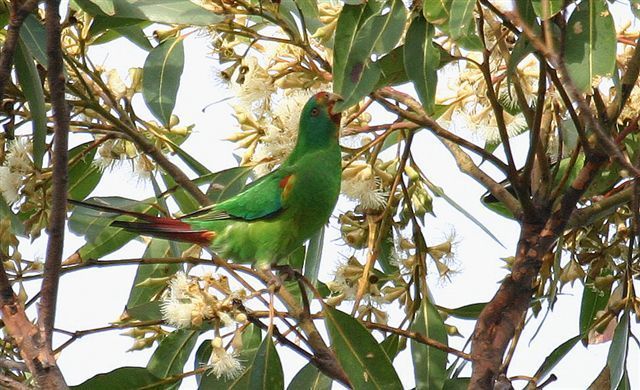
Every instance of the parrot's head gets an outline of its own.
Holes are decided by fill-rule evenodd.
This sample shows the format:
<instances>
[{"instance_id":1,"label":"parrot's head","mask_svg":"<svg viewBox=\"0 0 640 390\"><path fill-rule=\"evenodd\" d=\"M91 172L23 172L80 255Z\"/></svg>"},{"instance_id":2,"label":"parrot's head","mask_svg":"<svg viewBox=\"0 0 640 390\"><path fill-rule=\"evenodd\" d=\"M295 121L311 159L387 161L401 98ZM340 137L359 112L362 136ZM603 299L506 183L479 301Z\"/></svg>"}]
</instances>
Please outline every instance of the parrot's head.
<instances>
[{"instance_id":1,"label":"parrot's head","mask_svg":"<svg viewBox=\"0 0 640 390\"><path fill-rule=\"evenodd\" d=\"M319 92L312 97L307 103L304 109L302 115L306 114L319 120L324 120L328 119L339 127L342 115L341 112L334 112L334 107L335 103L343 99L339 95L327 92Z\"/></svg>"}]
</instances>

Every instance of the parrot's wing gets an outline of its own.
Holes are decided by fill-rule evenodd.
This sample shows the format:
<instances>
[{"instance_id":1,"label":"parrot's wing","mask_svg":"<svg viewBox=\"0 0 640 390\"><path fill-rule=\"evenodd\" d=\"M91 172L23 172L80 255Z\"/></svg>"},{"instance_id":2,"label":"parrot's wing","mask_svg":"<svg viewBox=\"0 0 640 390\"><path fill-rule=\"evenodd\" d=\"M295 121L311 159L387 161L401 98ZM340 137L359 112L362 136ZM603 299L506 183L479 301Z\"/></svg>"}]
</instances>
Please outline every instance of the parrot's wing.
<instances>
[{"instance_id":1,"label":"parrot's wing","mask_svg":"<svg viewBox=\"0 0 640 390\"><path fill-rule=\"evenodd\" d=\"M187 222L192 221L208 221L230 219L237 219L249 221L273 216L285 209L287 204L287 196L295 180L293 169L281 167L246 187L244 191L233 197L215 205L197 211L191 214L185 215L181 219Z\"/></svg>"}]
</instances>

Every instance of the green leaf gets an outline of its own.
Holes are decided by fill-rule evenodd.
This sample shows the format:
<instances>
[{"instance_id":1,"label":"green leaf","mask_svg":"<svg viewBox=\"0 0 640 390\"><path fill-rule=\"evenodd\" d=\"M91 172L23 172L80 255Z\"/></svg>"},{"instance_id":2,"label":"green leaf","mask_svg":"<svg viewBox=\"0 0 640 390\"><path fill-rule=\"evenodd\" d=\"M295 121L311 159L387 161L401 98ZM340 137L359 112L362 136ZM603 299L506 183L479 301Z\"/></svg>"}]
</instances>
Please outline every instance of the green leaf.
<instances>
[{"instance_id":1,"label":"green leaf","mask_svg":"<svg viewBox=\"0 0 640 390\"><path fill-rule=\"evenodd\" d=\"M352 386L356 389L403 389L400 380L387 355L366 328L356 319L332 307L324 306L325 321L331 341L332 347Z\"/></svg>"},{"instance_id":2,"label":"green leaf","mask_svg":"<svg viewBox=\"0 0 640 390\"><path fill-rule=\"evenodd\" d=\"M271 336L267 335L262 342L255 355L249 374L249 389L257 389L269 390L284 389L284 376L280 360Z\"/></svg>"},{"instance_id":3,"label":"green leaf","mask_svg":"<svg viewBox=\"0 0 640 390\"><path fill-rule=\"evenodd\" d=\"M182 37L168 39L149 52L144 64L142 85L143 97L147 106L156 118L161 121L163 125L168 126L172 112L174 108L177 94L180 82L180 78L184 67L184 49Z\"/></svg>"},{"instance_id":4,"label":"green leaf","mask_svg":"<svg viewBox=\"0 0 640 390\"><path fill-rule=\"evenodd\" d=\"M163 378L182 373L186 362L190 355L201 331L196 330L180 329L171 333L162 340L147 364L147 368L150 373L158 377Z\"/></svg>"},{"instance_id":5,"label":"green leaf","mask_svg":"<svg viewBox=\"0 0 640 390\"><path fill-rule=\"evenodd\" d=\"M199 346L196 351L194 362L194 370L204 366L208 365L213 349L212 344L212 339L205 339ZM196 374L196 380L199 386L202 380L203 374Z\"/></svg>"},{"instance_id":6,"label":"green leaf","mask_svg":"<svg viewBox=\"0 0 640 390\"><path fill-rule=\"evenodd\" d=\"M304 267L303 274L313 285L317 284L322 255L325 228L323 226L312 236L307 245L304 261ZM310 290L308 294L311 294Z\"/></svg>"},{"instance_id":7,"label":"green leaf","mask_svg":"<svg viewBox=\"0 0 640 390\"><path fill-rule=\"evenodd\" d=\"M211 372L200 377L199 389L205 390L214 389L247 389L249 382L249 371L259 346L261 345L261 330L256 326L252 324L246 328L242 334L242 343L243 347L239 353L238 360L246 366L243 374L236 378L228 380L223 376L217 378ZM203 363L207 363L210 357L211 351L207 354L203 349L200 359ZM201 348L206 348L201 345Z\"/></svg>"},{"instance_id":8,"label":"green leaf","mask_svg":"<svg viewBox=\"0 0 640 390\"><path fill-rule=\"evenodd\" d=\"M403 84L409 81L409 80L404 67L404 45L397 47L377 61L380 68L380 77L375 88L376 89L386 86L393 86Z\"/></svg>"},{"instance_id":9,"label":"green leaf","mask_svg":"<svg viewBox=\"0 0 640 390\"><path fill-rule=\"evenodd\" d=\"M487 303L475 303L451 309L439 306L436 306L438 310L439 310L451 316L462 319L466 319L473 320L477 319L481 311L483 310Z\"/></svg>"},{"instance_id":10,"label":"green leaf","mask_svg":"<svg viewBox=\"0 0 640 390\"><path fill-rule=\"evenodd\" d=\"M137 285L150 278L165 278L173 275L183 267L179 264L142 264L138 266L127 303L127 307L132 308L152 301L166 286L162 285L147 285L139 286ZM170 256L170 244L168 240L150 239L142 258L161 258Z\"/></svg>"},{"instance_id":11,"label":"green leaf","mask_svg":"<svg viewBox=\"0 0 640 390\"><path fill-rule=\"evenodd\" d=\"M33 56L40 64L46 68L48 63L46 51L46 31L38 19L33 14L29 14L25 19L19 33L20 38Z\"/></svg>"},{"instance_id":12,"label":"green leaf","mask_svg":"<svg viewBox=\"0 0 640 390\"><path fill-rule=\"evenodd\" d=\"M415 381L417 390L424 389L442 389L446 376L447 353L432 347L427 346L412 339L410 342L413 360ZM446 345L448 344L448 337L444 323L440 315L434 305L428 299L423 298L419 311L414 322L411 327L412 331L417 332L427 337L438 341Z\"/></svg>"},{"instance_id":13,"label":"green leaf","mask_svg":"<svg viewBox=\"0 0 640 390\"><path fill-rule=\"evenodd\" d=\"M535 377L539 380L543 379L550 374L552 369L569 353L582 337L581 335L577 335L566 341L561 344L552 351L546 358L535 374Z\"/></svg>"},{"instance_id":14,"label":"green leaf","mask_svg":"<svg viewBox=\"0 0 640 390\"><path fill-rule=\"evenodd\" d=\"M35 166L41 170L46 147L47 121L44 94L40 77L33 60L32 54L21 36L16 48L15 57L15 65L18 81L28 103L32 123L33 133L33 158Z\"/></svg>"},{"instance_id":15,"label":"green leaf","mask_svg":"<svg viewBox=\"0 0 640 390\"><path fill-rule=\"evenodd\" d=\"M192 212L200 208L200 203L187 191L182 190L172 191L171 196L179 207L181 212L185 214ZM162 170L161 177L165 184L166 188L179 187L175 181L171 175L166 173Z\"/></svg>"},{"instance_id":16,"label":"green leaf","mask_svg":"<svg viewBox=\"0 0 640 390\"><path fill-rule=\"evenodd\" d=\"M287 390L296 390L300 389L311 390L331 390L332 380L323 373L311 363L307 363L294 377L289 385L288 384Z\"/></svg>"},{"instance_id":17,"label":"green leaf","mask_svg":"<svg viewBox=\"0 0 640 390\"><path fill-rule=\"evenodd\" d=\"M610 389L615 390L621 382L625 373L629 339L629 312L625 309L616 327L607 357L607 364L610 370Z\"/></svg>"},{"instance_id":18,"label":"green leaf","mask_svg":"<svg viewBox=\"0 0 640 390\"><path fill-rule=\"evenodd\" d=\"M451 37L456 40L465 34L472 22L473 18L473 12L476 4L475 0L451 0L449 27L451 33Z\"/></svg>"},{"instance_id":19,"label":"green leaf","mask_svg":"<svg viewBox=\"0 0 640 390\"><path fill-rule=\"evenodd\" d=\"M98 166L94 163L94 159L97 149L93 148L85 153L86 149L92 146L94 142L88 142L77 146L69 151L69 160L72 160L81 153L85 154L71 165L69 166L68 173L69 182L68 195L70 199L83 199L89 195L96 187L100 181L102 174Z\"/></svg>"},{"instance_id":20,"label":"green leaf","mask_svg":"<svg viewBox=\"0 0 640 390\"><path fill-rule=\"evenodd\" d=\"M319 13L316 0L295 0L298 6L302 12L302 16L304 19L305 25L307 29L311 34L315 33L317 29L323 25L319 19Z\"/></svg>"},{"instance_id":21,"label":"green leaf","mask_svg":"<svg viewBox=\"0 0 640 390\"><path fill-rule=\"evenodd\" d=\"M150 390L152 389L159 390L165 386L150 386L160 381L160 379L152 374L144 367L120 367L110 372L99 374L91 378L79 385L70 387L71 389L76 390L117 389L125 389L132 390L145 388Z\"/></svg>"},{"instance_id":22,"label":"green leaf","mask_svg":"<svg viewBox=\"0 0 640 390\"><path fill-rule=\"evenodd\" d=\"M7 203L4 197L0 193L0 219L4 220L8 217L11 221L11 228L12 232L16 235L24 236L25 232L24 229L24 225L22 221L18 216L19 215L14 214L10 207Z\"/></svg>"},{"instance_id":23,"label":"green leaf","mask_svg":"<svg viewBox=\"0 0 640 390\"><path fill-rule=\"evenodd\" d=\"M157 301L152 301L135 306L126 308L126 313L129 318L134 320L143 321L160 321L163 317L161 309L161 301Z\"/></svg>"},{"instance_id":24,"label":"green leaf","mask_svg":"<svg viewBox=\"0 0 640 390\"><path fill-rule=\"evenodd\" d=\"M242 191L246 186L247 180L251 173L251 169L247 167L236 167L214 173L209 187L206 193L207 197L214 203L219 203L236 195Z\"/></svg>"},{"instance_id":25,"label":"green leaf","mask_svg":"<svg viewBox=\"0 0 640 390\"><path fill-rule=\"evenodd\" d=\"M407 33L406 40L404 47L404 65L407 77L412 81L420 99L426 111L430 114L434 112L434 104L437 81L437 71L440 59L440 50L433 45L432 41L434 34L434 28L422 17L418 15L411 24Z\"/></svg>"},{"instance_id":26,"label":"green leaf","mask_svg":"<svg viewBox=\"0 0 640 390\"><path fill-rule=\"evenodd\" d=\"M443 198L444 200L461 213L475 224L497 243L503 247L504 246L493 233L476 218L446 194L442 188L437 186L429 180L425 178L425 183L429 189L435 196Z\"/></svg>"},{"instance_id":27,"label":"green leaf","mask_svg":"<svg viewBox=\"0 0 640 390\"><path fill-rule=\"evenodd\" d=\"M616 33L613 18L608 8L607 3L601 0L586 0L579 3L567 22L567 34L565 41L564 56L568 71L577 88L581 91L585 92L589 90L595 77L600 76L611 76L614 70L616 55Z\"/></svg>"},{"instance_id":28,"label":"green leaf","mask_svg":"<svg viewBox=\"0 0 640 390\"><path fill-rule=\"evenodd\" d=\"M79 249L77 254L84 260L93 259L98 259L120 248L136 236L134 233L127 232L121 228L115 228L109 226L117 214L91 209L86 207L76 206L73 211L69 219L69 228L73 233L84 236L88 243ZM86 201L89 203L94 203L105 206L145 213L154 210L153 203L153 199L139 201L118 197L103 197L99 198L91 198ZM119 219L126 220L131 220L131 217L120 216Z\"/></svg>"},{"instance_id":29,"label":"green leaf","mask_svg":"<svg viewBox=\"0 0 640 390\"><path fill-rule=\"evenodd\" d=\"M564 1L562 0L531 0L531 3L536 14L538 16L542 19L545 20L550 18L562 10Z\"/></svg>"},{"instance_id":30,"label":"green leaf","mask_svg":"<svg viewBox=\"0 0 640 390\"><path fill-rule=\"evenodd\" d=\"M588 332L596 319L597 312L605 309L611 293L611 286L609 286L607 290L601 290L594 285L593 286L594 279L589 276L586 277L581 303L579 321L579 327L580 333L584 335L584 339L586 342ZM613 274L610 269L602 269L599 276L604 276Z\"/></svg>"},{"instance_id":31,"label":"green leaf","mask_svg":"<svg viewBox=\"0 0 640 390\"><path fill-rule=\"evenodd\" d=\"M381 73L378 63L371 60L371 56L385 54L392 50L401 38L406 18L406 11L401 0L391 0L387 2L369 2L359 5L353 5L345 4L338 20L335 37L333 77L334 91L342 96L344 100L336 105L336 109L341 110L354 104L364 96L371 92L377 83Z\"/></svg>"},{"instance_id":32,"label":"green leaf","mask_svg":"<svg viewBox=\"0 0 640 390\"><path fill-rule=\"evenodd\" d=\"M423 5L423 15L429 23L437 25L442 25L449 22L450 16L451 6L452 0L424 0Z\"/></svg>"},{"instance_id":33,"label":"green leaf","mask_svg":"<svg viewBox=\"0 0 640 390\"><path fill-rule=\"evenodd\" d=\"M396 334L392 334L386 338L380 344L380 346L383 350L390 360L392 362L398 354L401 351L406 348L406 339L402 339Z\"/></svg>"},{"instance_id":34,"label":"green leaf","mask_svg":"<svg viewBox=\"0 0 640 390\"><path fill-rule=\"evenodd\" d=\"M77 2L84 10L95 16L99 12L114 18L132 18L167 24L181 24L203 26L211 25L219 22L223 20L224 16L216 14L190 1L178 0L85 0Z\"/></svg>"},{"instance_id":35,"label":"green leaf","mask_svg":"<svg viewBox=\"0 0 640 390\"><path fill-rule=\"evenodd\" d=\"M630 6L631 10L636 18L640 18L640 0L630 0Z\"/></svg>"}]
</instances>

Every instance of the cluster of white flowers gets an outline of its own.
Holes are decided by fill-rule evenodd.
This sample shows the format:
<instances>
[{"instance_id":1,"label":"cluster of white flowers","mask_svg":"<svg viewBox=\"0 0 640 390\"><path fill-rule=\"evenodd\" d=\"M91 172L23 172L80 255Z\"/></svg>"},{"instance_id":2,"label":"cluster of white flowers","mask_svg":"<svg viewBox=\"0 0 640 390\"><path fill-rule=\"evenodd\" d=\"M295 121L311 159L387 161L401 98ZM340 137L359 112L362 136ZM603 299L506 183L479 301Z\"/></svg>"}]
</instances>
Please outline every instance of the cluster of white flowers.
<instances>
[{"instance_id":1,"label":"cluster of white flowers","mask_svg":"<svg viewBox=\"0 0 640 390\"><path fill-rule=\"evenodd\" d=\"M177 328L183 328L193 326L200 326L204 320L218 319L218 326L231 326L237 323L243 323L247 320L245 314L237 311L233 304L234 299L244 300L245 296L245 290L231 291L228 286L226 278L207 275L200 278L187 276L184 272L178 272L169 284L169 288L164 296L161 308L164 320L168 324ZM209 290L214 289L225 296L220 298Z\"/></svg>"},{"instance_id":2,"label":"cluster of white flowers","mask_svg":"<svg viewBox=\"0 0 640 390\"><path fill-rule=\"evenodd\" d=\"M500 142L500 136L495 115L487 96L487 85L482 71L475 65L468 63L464 70L452 69L444 71L449 76L446 83L439 83L435 103L448 106L447 110L438 120L444 125L454 124L457 128L467 130L490 143ZM526 131L528 127L524 115L512 109L518 106L515 104L516 94L513 81L507 79L505 67L502 59L494 58L491 64L493 74L501 74L502 79L496 83L497 87L496 94L501 103L506 108L503 114L506 130L509 137L513 137ZM524 59L515 69L514 73L511 77L516 78L525 98L529 104L533 104L537 94L538 70L539 65L535 57L531 56Z\"/></svg>"},{"instance_id":3,"label":"cluster of white flowers","mask_svg":"<svg viewBox=\"0 0 640 390\"><path fill-rule=\"evenodd\" d=\"M32 151L32 144L25 136L11 141L4 163L0 167L0 192L7 203L12 204L16 203L20 197L20 191L24 183L25 177L34 172L34 166L30 155Z\"/></svg>"},{"instance_id":4,"label":"cluster of white flowers","mask_svg":"<svg viewBox=\"0 0 640 390\"><path fill-rule=\"evenodd\" d=\"M382 180L376 175L371 165L363 161L356 161L344 169L342 179L342 193L350 199L358 202L366 210L381 210L386 205L388 194L382 188Z\"/></svg>"}]
</instances>

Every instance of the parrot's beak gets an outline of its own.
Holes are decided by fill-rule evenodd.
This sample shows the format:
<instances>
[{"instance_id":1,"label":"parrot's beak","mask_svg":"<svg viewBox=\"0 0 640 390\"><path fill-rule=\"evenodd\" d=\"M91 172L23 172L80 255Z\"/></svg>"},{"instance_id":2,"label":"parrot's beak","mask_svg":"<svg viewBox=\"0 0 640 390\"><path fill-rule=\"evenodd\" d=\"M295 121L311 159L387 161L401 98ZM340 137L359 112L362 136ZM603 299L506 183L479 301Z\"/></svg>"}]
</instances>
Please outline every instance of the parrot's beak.
<instances>
[{"instance_id":1,"label":"parrot's beak","mask_svg":"<svg viewBox=\"0 0 640 390\"><path fill-rule=\"evenodd\" d=\"M328 97L328 111L331 119L335 124L340 125L342 113L340 112L335 112L333 111L335 103L336 103L343 100L342 97L336 94L331 93L327 93Z\"/></svg>"}]
</instances>

